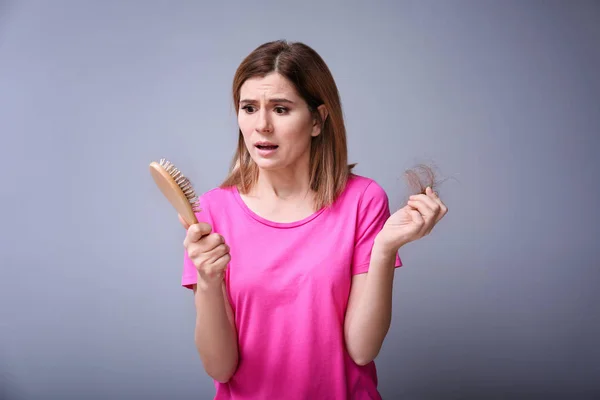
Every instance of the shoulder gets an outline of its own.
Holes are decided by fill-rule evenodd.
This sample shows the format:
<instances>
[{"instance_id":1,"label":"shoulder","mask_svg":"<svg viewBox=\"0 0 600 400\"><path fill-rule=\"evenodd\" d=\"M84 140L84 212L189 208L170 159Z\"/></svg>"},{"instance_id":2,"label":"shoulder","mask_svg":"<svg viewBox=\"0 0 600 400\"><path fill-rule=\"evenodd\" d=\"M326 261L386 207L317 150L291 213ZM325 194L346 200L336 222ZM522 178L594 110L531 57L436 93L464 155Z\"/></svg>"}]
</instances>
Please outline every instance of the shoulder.
<instances>
[{"instance_id":1,"label":"shoulder","mask_svg":"<svg viewBox=\"0 0 600 400\"><path fill-rule=\"evenodd\" d=\"M354 174L349 177L347 184L344 189L333 208L338 212L334 215L355 215L362 216L374 213L377 214L385 211L389 209L389 202L387 193L381 185L375 180L371 178Z\"/></svg>"},{"instance_id":2,"label":"shoulder","mask_svg":"<svg viewBox=\"0 0 600 400\"><path fill-rule=\"evenodd\" d=\"M204 199L209 201L222 198L225 197L230 196L234 189L235 188L229 187L225 188L219 187L214 187L204 192L197 197L200 199Z\"/></svg>"},{"instance_id":3,"label":"shoulder","mask_svg":"<svg viewBox=\"0 0 600 400\"><path fill-rule=\"evenodd\" d=\"M236 188L230 187L225 188L221 187L214 187L204 192L198 196L199 200L204 200L208 202L213 202L221 200L228 198L232 196Z\"/></svg>"},{"instance_id":4,"label":"shoulder","mask_svg":"<svg viewBox=\"0 0 600 400\"><path fill-rule=\"evenodd\" d=\"M368 204L374 201L377 202L387 202L388 198L387 194L383 187L375 180L371 178L354 174L349 178L346 188L344 192L344 196L353 199L358 202L358 206Z\"/></svg>"},{"instance_id":5,"label":"shoulder","mask_svg":"<svg viewBox=\"0 0 600 400\"><path fill-rule=\"evenodd\" d=\"M231 187L224 188L220 187L214 187L198 195L198 201L197 205L200 212L209 213L214 213L228 209L230 204L232 204L235 200L235 188Z\"/></svg>"}]
</instances>

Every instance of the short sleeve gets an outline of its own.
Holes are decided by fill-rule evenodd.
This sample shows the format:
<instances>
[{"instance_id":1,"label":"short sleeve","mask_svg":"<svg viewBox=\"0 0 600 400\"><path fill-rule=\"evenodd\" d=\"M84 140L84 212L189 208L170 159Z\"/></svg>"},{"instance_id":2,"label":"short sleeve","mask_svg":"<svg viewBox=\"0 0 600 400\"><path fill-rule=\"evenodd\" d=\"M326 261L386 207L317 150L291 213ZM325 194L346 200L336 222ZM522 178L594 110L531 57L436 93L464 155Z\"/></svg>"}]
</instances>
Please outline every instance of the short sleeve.
<instances>
[{"instance_id":1,"label":"short sleeve","mask_svg":"<svg viewBox=\"0 0 600 400\"><path fill-rule=\"evenodd\" d=\"M383 227L390 215L389 200L387 195L383 188L374 181L371 181L365 190L359 202L356 226L354 252L352 262L352 275L368 272L373 244L377 235ZM402 263L398 254L396 254L395 268L401 267Z\"/></svg>"},{"instance_id":2,"label":"short sleeve","mask_svg":"<svg viewBox=\"0 0 600 400\"><path fill-rule=\"evenodd\" d=\"M188 255L186 250L184 248L183 261L183 270L181 284L182 286L192 290L193 285L197 283L197 272L196 268L191 260ZM204 196L200 196L199 199L200 212L195 213L198 222L203 222L207 223L213 227L213 220L210 213L209 208L208 202Z\"/></svg>"}]
</instances>

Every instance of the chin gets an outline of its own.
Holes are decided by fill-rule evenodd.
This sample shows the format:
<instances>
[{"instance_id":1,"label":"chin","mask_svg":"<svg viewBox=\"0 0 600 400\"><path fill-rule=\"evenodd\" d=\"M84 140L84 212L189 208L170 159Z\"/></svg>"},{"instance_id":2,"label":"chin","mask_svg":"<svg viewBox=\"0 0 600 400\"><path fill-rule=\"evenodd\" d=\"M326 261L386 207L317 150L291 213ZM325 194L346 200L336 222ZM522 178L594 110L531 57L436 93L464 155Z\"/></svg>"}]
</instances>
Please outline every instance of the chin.
<instances>
[{"instance_id":1,"label":"chin","mask_svg":"<svg viewBox=\"0 0 600 400\"><path fill-rule=\"evenodd\" d=\"M278 162L273 160L255 159L254 160L255 164L257 165L259 169L266 170L276 170L281 168L281 163Z\"/></svg>"}]
</instances>

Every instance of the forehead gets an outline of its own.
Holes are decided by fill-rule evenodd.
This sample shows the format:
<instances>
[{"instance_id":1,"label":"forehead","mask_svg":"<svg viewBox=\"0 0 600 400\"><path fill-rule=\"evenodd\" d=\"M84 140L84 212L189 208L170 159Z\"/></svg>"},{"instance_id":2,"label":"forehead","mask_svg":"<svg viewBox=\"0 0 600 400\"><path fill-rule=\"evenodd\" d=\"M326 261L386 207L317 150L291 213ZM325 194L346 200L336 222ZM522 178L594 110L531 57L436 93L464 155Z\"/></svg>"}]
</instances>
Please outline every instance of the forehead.
<instances>
[{"instance_id":1,"label":"forehead","mask_svg":"<svg viewBox=\"0 0 600 400\"><path fill-rule=\"evenodd\" d=\"M291 82L279 73L274 72L262 77L253 77L246 80L240 89L240 98L255 97L260 97L268 95L284 95L287 97L297 97L297 94Z\"/></svg>"}]
</instances>

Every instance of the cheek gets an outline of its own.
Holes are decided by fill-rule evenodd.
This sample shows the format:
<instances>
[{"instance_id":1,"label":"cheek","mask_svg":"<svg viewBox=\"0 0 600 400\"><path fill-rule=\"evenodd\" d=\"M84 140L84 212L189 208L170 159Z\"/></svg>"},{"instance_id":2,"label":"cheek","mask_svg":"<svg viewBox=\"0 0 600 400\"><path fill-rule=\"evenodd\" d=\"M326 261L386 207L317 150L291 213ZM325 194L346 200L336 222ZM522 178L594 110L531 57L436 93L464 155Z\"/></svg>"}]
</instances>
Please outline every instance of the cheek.
<instances>
[{"instance_id":1,"label":"cheek","mask_svg":"<svg viewBox=\"0 0 600 400\"><path fill-rule=\"evenodd\" d=\"M284 137L291 142L301 143L310 141L311 135L311 126L306 124L306 121L299 119L291 119L281 123L279 129L282 137Z\"/></svg>"},{"instance_id":2,"label":"cheek","mask_svg":"<svg viewBox=\"0 0 600 400\"><path fill-rule=\"evenodd\" d=\"M240 113L237 118L237 122L240 129L243 131L245 130L245 119Z\"/></svg>"},{"instance_id":3,"label":"cheek","mask_svg":"<svg viewBox=\"0 0 600 400\"><path fill-rule=\"evenodd\" d=\"M240 116L239 118L238 116L238 126L241 131L243 136L245 140L249 140L248 139L252 131L252 127L250 126L248 118L244 116Z\"/></svg>"}]
</instances>

